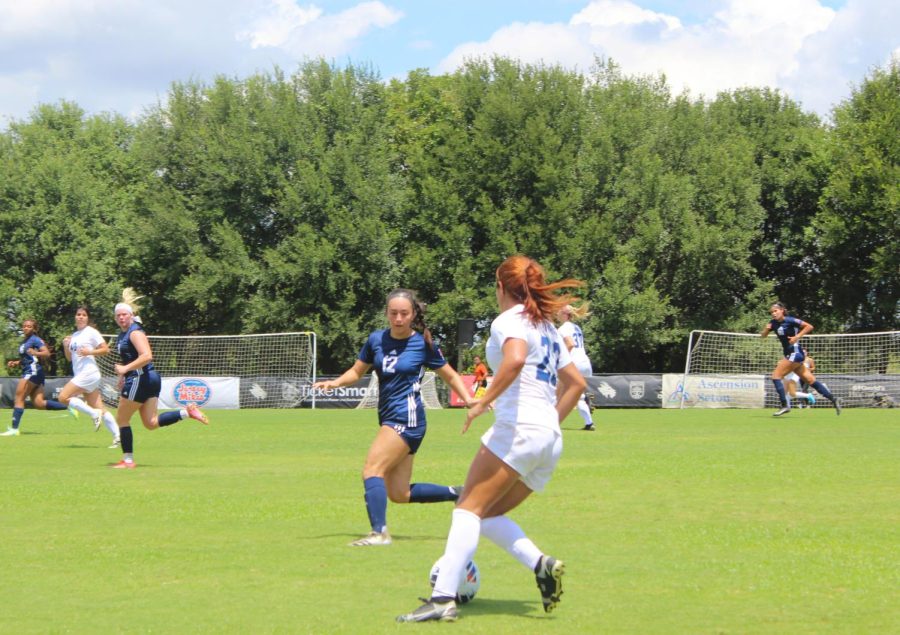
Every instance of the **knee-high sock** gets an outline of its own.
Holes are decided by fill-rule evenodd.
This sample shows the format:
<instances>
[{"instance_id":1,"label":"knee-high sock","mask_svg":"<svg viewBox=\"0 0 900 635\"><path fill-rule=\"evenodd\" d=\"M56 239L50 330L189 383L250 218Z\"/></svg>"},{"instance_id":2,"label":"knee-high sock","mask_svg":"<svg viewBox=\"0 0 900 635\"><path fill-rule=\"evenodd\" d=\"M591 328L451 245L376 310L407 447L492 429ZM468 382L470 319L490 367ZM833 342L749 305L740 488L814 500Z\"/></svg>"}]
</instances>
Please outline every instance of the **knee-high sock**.
<instances>
[{"instance_id":1,"label":"knee-high sock","mask_svg":"<svg viewBox=\"0 0 900 635\"><path fill-rule=\"evenodd\" d=\"M826 386L822 382L818 380L812 384L812 387L822 395L834 403L835 398Z\"/></svg>"},{"instance_id":2,"label":"knee-high sock","mask_svg":"<svg viewBox=\"0 0 900 635\"><path fill-rule=\"evenodd\" d=\"M432 598L456 598L459 583L466 565L473 557L477 548L480 535L481 519L472 512L457 508L452 512L452 522L447 541L445 552L442 559L432 595Z\"/></svg>"},{"instance_id":3,"label":"knee-high sock","mask_svg":"<svg viewBox=\"0 0 900 635\"><path fill-rule=\"evenodd\" d=\"M13 410L11 425L13 429L18 429L20 424L21 418L24 412L24 408L14 407Z\"/></svg>"},{"instance_id":4,"label":"knee-high sock","mask_svg":"<svg viewBox=\"0 0 900 635\"><path fill-rule=\"evenodd\" d=\"M120 428L121 448L124 455L129 456L133 454L133 434L130 426Z\"/></svg>"},{"instance_id":5,"label":"knee-high sock","mask_svg":"<svg viewBox=\"0 0 900 635\"><path fill-rule=\"evenodd\" d=\"M787 407L789 405L782 379L774 379L773 377L772 381L774 385L776 392L778 393L781 404L783 407Z\"/></svg>"},{"instance_id":6,"label":"knee-high sock","mask_svg":"<svg viewBox=\"0 0 900 635\"><path fill-rule=\"evenodd\" d=\"M48 399L46 402L46 410L65 410L69 407L57 400Z\"/></svg>"},{"instance_id":7,"label":"knee-high sock","mask_svg":"<svg viewBox=\"0 0 900 635\"><path fill-rule=\"evenodd\" d=\"M103 418L104 423L105 427L109 430L112 435L114 439L119 438L120 434L118 425L113 415L109 412L105 412Z\"/></svg>"},{"instance_id":8,"label":"knee-high sock","mask_svg":"<svg viewBox=\"0 0 900 635\"><path fill-rule=\"evenodd\" d=\"M577 404L577 409L583 420L585 426L589 426L593 425L590 409L587 403L584 398L580 398Z\"/></svg>"},{"instance_id":9,"label":"knee-high sock","mask_svg":"<svg viewBox=\"0 0 900 635\"><path fill-rule=\"evenodd\" d=\"M379 477L370 477L364 480L365 496L366 507L369 518L372 531L379 532L385 531L386 523L387 493L383 478Z\"/></svg>"},{"instance_id":10,"label":"knee-high sock","mask_svg":"<svg viewBox=\"0 0 900 635\"><path fill-rule=\"evenodd\" d=\"M186 410L182 409L178 410L173 410L164 412L157 417L157 422L160 427L171 425L183 419L187 416Z\"/></svg>"},{"instance_id":11,"label":"knee-high sock","mask_svg":"<svg viewBox=\"0 0 900 635\"><path fill-rule=\"evenodd\" d=\"M531 540L526 536L524 532L516 522L505 516L497 516L483 519L481 523L481 533L490 540L509 553L532 572L543 554Z\"/></svg>"},{"instance_id":12,"label":"knee-high sock","mask_svg":"<svg viewBox=\"0 0 900 635\"><path fill-rule=\"evenodd\" d=\"M458 495L454 489L450 487L428 483L414 483L410 485L410 503L428 503L454 501L458 499Z\"/></svg>"},{"instance_id":13,"label":"knee-high sock","mask_svg":"<svg viewBox=\"0 0 900 635\"><path fill-rule=\"evenodd\" d=\"M79 397L72 397L69 401L70 406L92 418L96 417L97 411L91 407Z\"/></svg>"}]
</instances>

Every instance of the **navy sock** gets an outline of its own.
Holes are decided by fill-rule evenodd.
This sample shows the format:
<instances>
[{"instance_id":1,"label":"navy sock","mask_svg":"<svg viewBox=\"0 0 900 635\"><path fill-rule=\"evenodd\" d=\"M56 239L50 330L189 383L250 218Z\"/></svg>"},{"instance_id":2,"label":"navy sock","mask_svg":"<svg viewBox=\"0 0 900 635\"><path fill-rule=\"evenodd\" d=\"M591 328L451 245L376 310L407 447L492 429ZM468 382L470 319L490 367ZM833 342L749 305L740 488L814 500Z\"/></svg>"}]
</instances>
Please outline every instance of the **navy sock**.
<instances>
[{"instance_id":1,"label":"navy sock","mask_svg":"<svg viewBox=\"0 0 900 635\"><path fill-rule=\"evenodd\" d=\"M133 436L131 426L120 427L120 437L123 454L128 454L133 453Z\"/></svg>"},{"instance_id":2,"label":"navy sock","mask_svg":"<svg viewBox=\"0 0 900 635\"><path fill-rule=\"evenodd\" d=\"M46 402L46 410L66 410L67 406L58 401L54 400L49 400L49 398Z\"/></svg>"},{"instance_id":3,"label":"navy sock","mask_svg":"<svg viewBox=\"0 0 900 635\"><path fill-rule=\"evenodd\" d=\"M451 487L427 483L413 483L410 487L410 503L428 503L454 501L458 499L458 494Z\"/></svg>"},{"instance_id":4,"label":"navy sock","mask_svg":"<svg viewBox=\"0 0 900 635\"><path fill-rule=\"evenodd\" d=\"M159 426L162 427L174 424L181 420L181 415L180 410L173 410L162 413L158 416L157 421Z\"/></svg>"},{"instance_id":5,"label":"navy sock","mask_svg":"<svg viewBox=\"0 0 900 635\"><path fill-rule=\"evenodd\" d=\"M776 390L779 396L782 407L788 407L788 403L782 379L772 379L773 383Z\"/></svg>"},{"instance_id":6,"label":"navy sock","mask_svg":"<svg viewBox=\"0 0 900 635\"><path fill-rule=\"evenodd\" d=\"M379 477L371 477L364 480L366 506L372 530L376 532L383 532L386 526L387 493L383 478Z\"/></svg>"},{"instance_id":7,"label":"navy sock","mask_svg":"<svg viewBox=\"0 0 900 635\"><path fill-rule=\"evenodd\" d=\"M823 396L830 400L830 401L834 402L834 397L827 387L818 380L812 384L812 387Z\"/></svg>"},{"instance_id":8,"label":"navy sock","mask_svg":"<svg viewBox=\"0 0 900 635\"><path fill-rule=\"evenodd\" d=\"M12 428L15 429L19 428L21 418L24 412L24 408L14 408L12 418Z\"/></svg>"}]
</instances>

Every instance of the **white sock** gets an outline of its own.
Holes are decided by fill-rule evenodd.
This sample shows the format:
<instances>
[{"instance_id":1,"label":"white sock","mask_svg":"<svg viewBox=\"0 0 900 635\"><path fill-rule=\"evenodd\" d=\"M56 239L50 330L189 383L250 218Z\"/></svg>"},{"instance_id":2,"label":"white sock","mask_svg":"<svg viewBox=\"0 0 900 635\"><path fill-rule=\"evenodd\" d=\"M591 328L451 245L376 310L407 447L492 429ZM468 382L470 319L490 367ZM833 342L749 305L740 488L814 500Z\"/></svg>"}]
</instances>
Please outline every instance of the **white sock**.
<instances>
[{"instance_id":1,"label":"white sock","mask_svg":"<svg viewBox=\"0 0 900 635\"><path fill-rule=\"evenodd\" d=\"M585 426L594 425L591 417L591 413L588 405L583 398L580 398L577 405L577 409L579 413L582 417L584 421Z\"/></svg>"},{"instance_id":2,"label":"white sock","mask_svg":"<svg viewBox=\"0 0 900 635\"><path fill-rule=\"evenodd\" d=\"M809 397L809 393L804 392L800 391L795 392L795 397L806 399Z\"/></svg>"},{"instance_id":3,"label":"white sock","mask_svg":"<svg viewBox=\"0 0 900 635\"><path fill-rule=\"evenodd\" d=\"M516 522L505 516L497 516L483 519L481 523L481 534L505 550L532 572L543 554L531 540L526 536L524 532Z\"/></svg>"},{"instance_id":4,"label":"white sock","mask_svg":"<svg viewBox=\"0 0 900 635\"><path fill-rule=\"evenodd\" d=\"M109 412L105 412L103 418L104 423L105 427L109 430L115 440L119 438L119 428L117 423L113 415Z\"/></svg>"},{"instance_id":5,"label":"white sock","mask_svg":"<svg viewBox=\"0 0 900 635\"><path fill-rule=\"evenodd\" d=\"M481 519L471 512L457 508L453 510L451 527L448 535L446 547L435 584L432 596L456 597L459 583L466 565L473 557L477 548L480 534Z\"/></svg>"},{"instance_id":6,"label":"white sock","mask_svg":"<svg viewBox=\"0 0 900 635\"><path fill-rule=\"evenodd\" d=\"M71 397L68 404L80 412L81 412L87 415L93 419L96 416L97 412L95 409L87 405L81 398L77 397Z\"/></svg>"}]
</instances>

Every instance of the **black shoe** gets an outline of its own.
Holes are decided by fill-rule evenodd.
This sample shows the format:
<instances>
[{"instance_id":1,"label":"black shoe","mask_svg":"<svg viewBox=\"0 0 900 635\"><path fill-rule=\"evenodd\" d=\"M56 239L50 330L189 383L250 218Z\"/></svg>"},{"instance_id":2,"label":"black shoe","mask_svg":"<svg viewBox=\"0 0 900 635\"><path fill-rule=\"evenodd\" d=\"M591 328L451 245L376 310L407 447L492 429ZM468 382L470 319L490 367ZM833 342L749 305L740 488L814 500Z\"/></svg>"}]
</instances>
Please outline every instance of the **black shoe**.
<instances>
[{"instance_id":1,"label":"black shoe","mask_svg":"<svg viewBox=\"0 0 900 635\"><path fill-rule=\"evenodd\" d=\"M790 413L791 409L790 407L786 406L777 411L772 415L777 417L780 416Z\"/></svg>"},{"instance_id":2,"label":"black shoe","mask_svg":"<svg viewBox=\"0 0 900 635\"><path fill-rule=\"evenodd\" d=\"M412 612L396 617L396 622L413 622L436 621L448 622L457 620L458 616L455 602L451 600L445 603L439 603L423 598L419 599L425 603Z\"/></svg>"},{"instance_id":3,"label":"black shoe","mask_svg":"<svg viewBox=\"0 0 900 635\"><path fill-rule=\"evenodd\" d=\"M588 425L587 425L582 428L583 431L595 431L596 429L594 425L592 424Z\"/></svg>"},{"instance_id":4,"label":"black shoe","mask_svg":"<svg viewBox=\"0 0 900 635\"><path fill-rule=\"evenodd\" d=\"M541 556L537 566L536 579L537 585L541 593L543 606L545 612L549 613L556 607L560 600L562 593L561 577L565 571L565 566L563 562L551 557L545 556Z\"/></svg>"}]
</instances>

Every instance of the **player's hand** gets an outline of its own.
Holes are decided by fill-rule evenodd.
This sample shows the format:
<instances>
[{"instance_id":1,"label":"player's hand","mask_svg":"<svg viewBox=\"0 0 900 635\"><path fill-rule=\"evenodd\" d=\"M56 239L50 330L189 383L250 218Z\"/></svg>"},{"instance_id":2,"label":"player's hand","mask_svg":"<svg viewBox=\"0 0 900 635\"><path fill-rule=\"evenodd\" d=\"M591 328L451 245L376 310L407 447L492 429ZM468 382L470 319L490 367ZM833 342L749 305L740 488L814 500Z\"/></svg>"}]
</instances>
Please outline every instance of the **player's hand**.
<instances>
[{"instance_id":1,"label":"player's hand","mask_svg":"<svg viewBox=\"0 0 900 635\"><path fill-rule=\"evenodd\" d=\"M468 409L465 423L461 433L465 434L468 430L473 420L484 413L489 409L489 405L485 404L482 400L478 400Z\"/></svg>"},{"instance_id":2,"label":"player's hand","mask_svg":"<svg viewBox=\"0 0 900 635\"><path fill-rule=\"evenodd\" d=\"M65 348L68 348L71 342L71 336L66 336L63 340L63 344Z\"/></svg>"},{"instance_id":3,"label":"player's hand","mask_svg":"<svg viewBox=\"0 0 900 635\"><path fill-rule=\"evenodd\" d=\"M115 372L120 376L120 380L125 373L124 366L120 364L115 364L114 367Z\"/></svg>"},{"instance_id":4,"label":"player's hand","mask_svg":"<svg viewBox=\"0 0 900 635\"><path fill-rule=\"evenodd\" d=\"M20 362L17 360L11 360L7 362L7 367L11 369L19 365Z\"/></svg>"},{"instance_id":5,"label":"player's hand","mask_svg":"<svg viewBox=\"0 0 900 635\"><path fill-rule=\"evenodd\" d=\"M334 380L327 380L325 381L315 382L312 386L313 389L325 389L323 390L333 389L339 387Z\"/></svg>"},{"instance_id":6,"label":"player's hand","mask_svg":"<svg viewBox=\"0 0 900 635\"><path fill-rule=\"evenodd\" d=\"M799 340L799 337L795 335L796 336L789 337L788 339L789 343L794 344Z\"/></svg>"}]
</instances>

